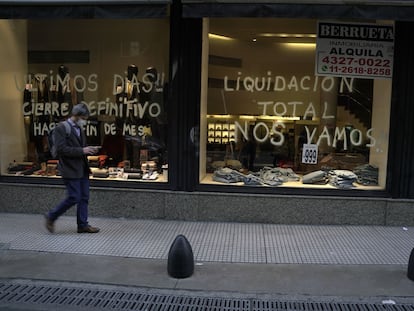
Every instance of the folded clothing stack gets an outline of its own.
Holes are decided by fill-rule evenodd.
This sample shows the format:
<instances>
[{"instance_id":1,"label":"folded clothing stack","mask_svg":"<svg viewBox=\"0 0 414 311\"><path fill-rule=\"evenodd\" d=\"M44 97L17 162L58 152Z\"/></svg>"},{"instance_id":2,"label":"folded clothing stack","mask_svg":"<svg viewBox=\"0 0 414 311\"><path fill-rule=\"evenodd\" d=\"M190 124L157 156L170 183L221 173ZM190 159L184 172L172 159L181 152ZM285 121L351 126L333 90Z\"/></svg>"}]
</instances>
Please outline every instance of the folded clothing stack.
<instances>
[{"instance_id":1,"label":"folded clothing stack","mask_svg":"<svg viewBox=\"0 0 414 311\"><path fill-rule=\"evenodd\" d=\"M155 171L149 171L145 173L144 173L142 177L142 179L147 180L157 180L159 176L159 174Z\"/></svg>"},{"instance_id":2,"label":"folded clothing stack","mask_svg":"<svg viewBox=\"0 0 414 311\"><path fill-rule=\"evenodd\" d=\"M144 173L149 172L156 171L157 169L157 165L155 161L145 161L141 163L141 169Z\"/></svg>"},{"instance_id":3,"label":"folded clothing stack","mask_svg":"<svg viewBox=\"0 0 414 311\"><path fill-rule=\"evenodd\" d=\"M305 184L326 184L328 181L328 174L326 171L322 170L316 170L318 171L311 172L307 174L305 174L302 178L302 183Z\"/></svg>"},{"instance_id":4,"label":"folded clothing stack","mask_svg":"<svg viewBox=\"0 0 414 311\"><path fill-rule=\"evenodd\" d=\"M290 168L284 168L278 167L274 168L270 167L264 167L259 171L259 175L261 179L262 179L264 184L267 184L273 186L279 185L283 183L283 182L294 181L299 181L300 177Z\"/></svg>"},{"instance_id":5,"label":"folded clothing stack","mask_svg":"<svg viewBox=\"0 0 414 311\"><path fill-rule=\"evenodd\" d=\"M226 168L220 168L214 171L212 179L215 181L225 183L233 183L242 182L244 177L243 174L242 174L235 170L228 168L224 167Z\"/></svg>"},{"instance_id":6,"label":"folded clothing stack","mask_svg":"<svg viewBox=\"0 0 414 311\"><path fill-rule=\"evenodd\" d=\"M90 167L101 168L105 166L105 163L108 157L107 155L97 155L95 156L88 156L88 162Z\"/></svg>"},{"instance_id":7,"label":"folded clothing stack","mask_svg":"<svg viewBox=\"0 0 414 311\"><path fill-rule=\"evenodd\" d=\"M95 178L105 178L109 177L109 170L107 169L93 169L92 172L92 176Z\"/></svg>"},{"instance_id":8,"label":"folded clothing stack","mask_svg":"<svg viewBox=\"0 0 414 311\"><path fill-rule=\"evenodd\" d=\"M255 173L244 174L236 170L230 168L224 167L226 168L220 168L214 171L213 177L212 177L214 181L225 183L231 183L244 182L245 185L261 185L276 186L280 185L284 182L291 181L296 181L300 180L300 177L294 173L292 169L288 168L276 168L266 167Z\"/></svg>"},{"instance_id":9,"label":"folded clothing stack","mask_svg":"<svg viewBox=\"0 0 414 311\"><path fill-rule=\"evenodd\" d=\"M135 168L124 168L123 170L124 176L128 179L142 179L143 175L143 171L141 169Z\"/></svg>"},{"instance_id":10,"label":"folded clothing stack","mask_svg":"<svg viewBox=\"0 0 414 311\"><path fill-rule=\"evenodd\" d=\"M141 173L142 175L143 171L141 169L133 168L126 168L122 171L125 173Z\"/></svg>"},{"instance_id":11,"label":"folded clothing stack","mask_svg":"<svg viewBox=\"0 0 414 311\"><path fill-rule=\"evenodd\" d=\"M53 160L48 160L46 166L46 174L47 176L51 176L60 175L60 172L58 170L58 160L52 159Z\"/></svg>"},{"instance_id":12,"label":"folded clothing stack","mask_svg":"<svg viewBox=\"0 0 414 311\"><path fill-rule=\"evenodd\" d=\"M35 171L39 169L39 166L32 162L12 162L14 163L10 163L8 169L7 169L9 174L24 175L30 175L34 173Z\"/></svg>"},{"instance_id":13,"label":"folded clothing stack","mask_svg":"<svg viewBox=\"0 0 414 311\"><path fill-rule=\"evenodd\" d=\"M244 176L243 177L243 181L245 185L253 186L257 185L261 185L263 184L263 180L259 177L253 174L249 174Z\"/></svg>"},{"instance_id":14,"label":"folded clothing stack","mask_svg":"<svg viewBox=\"0 0 414 311\"><path fill-rule=\"evenodd\" d=\"M97 168L99 167L99 156L88 156L87 159L88 157L88 162L90 167Z\"/></svg>"},{"instance_id":15,"label":"folded clothing stack","mask_svg":"<svg viewBox=\"0 0 414 311\"><path fill-rule=\"evenodd\" d=\"M136 173L127 173L127 179L142 179L143 177L142 173L138 172Z\"/></svg>"},{"instance_id":16,"label":"folded clothing stack","mask_svg":"<svg viewBox=\"0 0 414 311\"><path fill-rule=\"evenodd\" d=\"M364 185L378 185L378 176L379 172L378 167L373 166L369 164L365 164L357 167L352 171L357 175L357 183Z\"/></svg>"},{"instance_id":17,"label":"folded clothing stack","mask_svg":"<svg viewBox=\"0 0 414 311\"><path fill-rule=\"evenodd\" d=\"M333 170L329 171L329 184L335 187L342 189L349 189L353 187L353 183L357 180L357 176L352 171L346 170Z\"/></svg>"}]
</instances>

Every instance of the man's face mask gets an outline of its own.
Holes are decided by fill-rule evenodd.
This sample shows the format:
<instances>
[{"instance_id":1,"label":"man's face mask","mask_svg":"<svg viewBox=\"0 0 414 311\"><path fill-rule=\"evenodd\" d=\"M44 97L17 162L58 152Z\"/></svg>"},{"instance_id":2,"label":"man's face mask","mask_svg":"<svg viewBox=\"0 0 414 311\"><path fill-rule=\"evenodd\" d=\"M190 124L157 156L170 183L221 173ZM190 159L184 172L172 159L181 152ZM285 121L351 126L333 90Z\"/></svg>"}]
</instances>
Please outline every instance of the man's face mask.
<instances>
[{"instance_id":1,"label":"man's face mask","mask_svg":"<svg viewBox=\"0 0 414 311\"><path fill-rule=\"evenodd\" d=\"M84 127L87 123L88 122L84 119L80 118L76 121L77 126L82 127Z\"/></svg>"}]
</instances>

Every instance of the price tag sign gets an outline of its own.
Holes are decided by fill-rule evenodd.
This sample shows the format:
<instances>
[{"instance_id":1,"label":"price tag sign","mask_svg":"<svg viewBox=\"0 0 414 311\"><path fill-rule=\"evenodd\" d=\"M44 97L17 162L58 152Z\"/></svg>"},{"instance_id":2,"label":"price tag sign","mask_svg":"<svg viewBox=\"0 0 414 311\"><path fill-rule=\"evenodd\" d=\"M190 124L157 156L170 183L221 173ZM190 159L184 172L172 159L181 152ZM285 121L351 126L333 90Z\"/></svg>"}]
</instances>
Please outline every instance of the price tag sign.
<instances>
[{"instance_id":1,"label":"price tag sign","mask_svg":"<svg viewBox=\"0 0 414 311\"><path fill-rule=\"evenodd\" d=\"M302 158L302 163L307 164L317 164L318 154L318 146L315 144L305 144L303 145Z\"/></svg>"},{"instance_id":2,"label":"price tag sign","mask_svg":"<svg viewBox=\"0 0 414 311\"><path fill-rule=\"evenodd\" d=\"M324 22L320 21L318 24L318 33L317 37L315 70L317 75L326 76L365 78L382 78L387 79L392 78L394 46L394 30L393 25L350 23Z\"/></svg>"}]
</instances>

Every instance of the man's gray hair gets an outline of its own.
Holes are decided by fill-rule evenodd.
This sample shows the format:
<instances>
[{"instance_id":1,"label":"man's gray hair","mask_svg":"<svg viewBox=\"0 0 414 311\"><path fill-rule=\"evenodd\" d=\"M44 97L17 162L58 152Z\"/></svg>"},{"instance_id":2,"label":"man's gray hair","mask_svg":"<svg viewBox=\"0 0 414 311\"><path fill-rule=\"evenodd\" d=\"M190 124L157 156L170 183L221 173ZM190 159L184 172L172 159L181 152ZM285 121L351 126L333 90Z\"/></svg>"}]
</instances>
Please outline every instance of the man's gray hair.
<instances>
[{"instance_id":1,"label":"man's gray hair","mask_svg":"<svg viewBox=\"0 0 414 311\"><path fill-rule=\"evenodd\" d=\"M73 116L80 116L89 117L89 110L86 104L82 103L80 104L76 104L78 105L73 106L72 112L71 112Z\"/></svg>"}]
</instances>

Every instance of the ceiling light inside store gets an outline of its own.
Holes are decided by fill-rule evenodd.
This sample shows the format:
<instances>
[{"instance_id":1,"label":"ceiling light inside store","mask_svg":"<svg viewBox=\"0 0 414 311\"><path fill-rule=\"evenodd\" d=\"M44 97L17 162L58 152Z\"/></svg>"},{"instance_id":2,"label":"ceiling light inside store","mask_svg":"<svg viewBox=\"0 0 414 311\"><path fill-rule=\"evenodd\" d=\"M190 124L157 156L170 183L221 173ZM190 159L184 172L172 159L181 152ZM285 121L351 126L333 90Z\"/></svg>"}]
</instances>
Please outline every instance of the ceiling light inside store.
<instances>
[{"instance_id":1,"label":"ceiling light inside store","mask_svg":"<svg viewBox=\"0 0 414 311\"><path fill-rule=\"evenodd\" d=\"M247 115L241 115L240 114L239 119L246 120L255 120L256 118L255 116Z\"/></svg>"},{"instance_id":2,"label":"ceiling light inside store","mask_svg":"<svg viewBox=\"0 0 414 311\"><path fill-rule=\"evenodd\" d=\"M294 116L296 117L290 116L275 116L262 115L258 116L258 119L266 120L281 121L295 121L300 120L300 117Z\"/></svg>"},{"instance_id":3,"label":"ceiling light inside store","mask_svg":"<svg viewBox=\"0 0 414 311\"><path fill-rule=\"evenodd\" d=\"M208 33L209 39L224 40L232 40L234 39L226 36L210 33L209 34Z\"/></svg>"},{"instance_id":4,"label":"ceiling light inside store","mask_svg":"<svg viewBox=\"0 0 414 311\"><path fill-rule=\"evenodd\" d=\"M300 117L295 116L279 116L261 115L257 116L253 115L241 115L240 114L239 119L246 120L262 120L281 121L293 121L300 120Z\"/></svg>"},{"instance_id":5,"label":"ceiling light inside store","mask_svg":"<svg viewBox=\"0 0 414 311\"><path fill-rule=\"evenodd\" d=\"M226 115L207 115L207 118L224 119L228 119L232 118L232 116L228 114Z\"/></svg>"},{"instance_id":6,"label":"ceiling light inside store","mask_svg":"<svg viewBox=\"0 0 414 311\"><path fill-rule=\"evenodd\" d=\"M268 37L285 38L316 38L316 34L297 34L279 33L261 33L257 35L263 37Z\"/></svg>"},{"instance_id":7,"label":"ceiling light inside store","mask_svg":"<svg viewBox=\"0 0 414 311\"><path fill-rule=\"evenodd\" d=\"M315 49L316 47L316 43L302 43L288 42L286 43L282 43L289 48L300 49Z\"/></svg>"}]
</instances>

